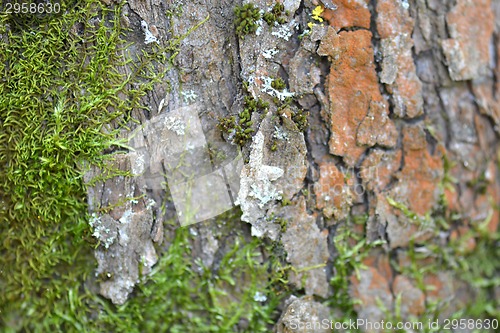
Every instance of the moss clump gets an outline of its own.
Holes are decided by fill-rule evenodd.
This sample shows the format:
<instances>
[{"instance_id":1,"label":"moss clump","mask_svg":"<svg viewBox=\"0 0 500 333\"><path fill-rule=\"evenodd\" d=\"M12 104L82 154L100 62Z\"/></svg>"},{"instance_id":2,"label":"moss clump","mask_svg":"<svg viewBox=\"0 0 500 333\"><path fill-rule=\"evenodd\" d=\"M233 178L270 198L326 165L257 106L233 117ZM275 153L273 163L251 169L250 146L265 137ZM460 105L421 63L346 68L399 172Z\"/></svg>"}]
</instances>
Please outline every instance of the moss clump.
<instances>
[{"instance_id":1,"label":"moss clump","mask_svg":"<svg viewBox=\"0 0 500 333\"><path fill-rule=\"evenodd\" d=\"M261 110L267 110L269 106L269 103L260 99L260 98L256 100L250 96L245 96L244 100L245 106L245 108L250 110L250 112L255 112Z\"/></svg>"},{"instance_id":2,"label":"moss clump","mask_svg":"<svg viewBox=\"0 0 500 333\"><path fill-rule=\"evenodd\" d=\"M275 261L261 261L261 242L257 239L247 239L239 234L224 237L225 254L216 267L207 267L199 260L193 259L192 248L193 237L187 228L178 228L167 252L162 256L145 282L138 286L138 293L116 311L102 301L104 308L96 320L88 321L86 331L139 332L198 332L211 333L244 331L249 332L270 332L270 324L277 319L277 307L281 298L273 288L279 287L270 273ZM237 223L239 217L231 211L217 218L217 224L229 223ZM245 330L238 326L241 321L248 325ZM267 300L261 301L257 296L263 297Z\"/></svg>"},{"instance_id":3,"label":"moss clump","mask_svg":"<svg viewBox=\"0 0 500 333\"><path fill-rule=\"evenodd\" d=\"M276 139L274 139L272 143L271 150L273 152L277 151L278 147L278 143Z\"/></svg>"},{"instance_id":4,"label":"moss clump","mask_svg":"<svg viewBox=\"0 0 500 333\"><path fill-rule=\"evenodd\" d=\"M273 7L270 12L266 12L263 16L263 20L270 26L273 26L275 22L279 24L283 24L287 21L286 20L282 15L285 13L285 9L283 4L281 3L276 3Z\"/></svg>"},{"instance_id":5,"label":"moss clump","mask_svg":"<svg viewBox=\"0 0 500 333\"><path fill-rule=\"evenodd\" d=\"M275 222L279 224L281 232L283 233L287 231L288 221L286 219L279 217L281 218L277 218Z\"/></svg>"},{"instance_id":6,"label":"moss clump","mask_svg":"<svg viewBox=\"0 0 500 333\"><path fill-rule=\"evenodd\" d=\"M234 8L234 12L236 17L235 21L236 29L236 33L239 37L243 38L247 34L255 33L258 27L257 22L261 18L260 11L253 3L249 3L242 6L238 6Z\"/></svg>"},{"instance_id":7,"label":"moss clump","mask_svg":"<svg viewBox=\"0 0 500 333\"><path fill-rule=\"evenodd\" d=\"M308 124L308 119L309 112L304 111L304 110L301 109L292 114L292 120L294 121L297 126L297 127L301 132L305 130L307 128Z\"/></svg>"},{"instance_id":8,"label":"moss clump","mask_svg":"<svg viewBox=\"0 0 500 333\"><path fill-rule=\"evenodd\" d=\"M245 145L251 138L254 131L251 127L254 123L251 119L253 112L266 111L269 106L269 104L261 99L256 100L250 96L245 96L244 101L244 110L239 113L237 121L236 116L230 116L219 119L218 128L225 133L229 134L233 142L241 146Z\"/></svg>"},{"instance_id":9,"label":"moss clump","mask_svg":"<svg viewBox=\"0 0 500 333\"><path fill-rule=\"evenodd\" d=\"M276 90L281 91L282 91L286 88L286 84L283 79L279 78L275 79L271 82L271 87Z\"/></svg>"}]
</instances>

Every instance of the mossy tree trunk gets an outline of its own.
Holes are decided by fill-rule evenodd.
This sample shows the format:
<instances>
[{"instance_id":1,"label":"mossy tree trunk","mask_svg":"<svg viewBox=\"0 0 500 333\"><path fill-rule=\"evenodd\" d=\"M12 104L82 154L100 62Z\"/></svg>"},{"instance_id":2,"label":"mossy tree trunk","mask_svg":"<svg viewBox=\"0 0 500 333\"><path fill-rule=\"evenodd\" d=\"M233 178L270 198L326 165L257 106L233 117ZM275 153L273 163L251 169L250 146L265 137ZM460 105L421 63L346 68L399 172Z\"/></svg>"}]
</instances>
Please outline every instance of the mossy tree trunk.
<instances>
[{"instance_id":1,"label":"mossy tree trunk","mask_svg":"<svg viewBox=\"0 0 500 333\"><path fill-rule=\"evenodd\" d=\"M255 1L242 4L224 0L194 1L129 0L121 9L119 21L128 31L124 38L134 44L128 50L137 61L144 52L161 52L166 45L179 51L168 60L152 62L157 73L166 72L140 100L144 108L133 108L132 119L120 134L134 150L123 148L110 165L131 174L92 183L87 193L92 229L100 244L95 251L97 280L89 282L95 292L118 304L161 303L163 291L175 301L163 308L191 316L201 310L218 315L203 317L222 331L253 331L273 327L278 332L304 332L314 318L341 321L359 318L374 322L418 320L426 325L429 319L480 318L489 320L499 316L498 237L500 186L500 83L500 2L496 0L467 1L399 0L318 0ZM168 324L194 328L197 321L169 315ZM104 172L96 166L84 176L89 184ZM157 286L144 287L140 280L154 280ZM126 74L134 71L133 65L119 69ZM185 301L192 297L204 310ZM113 1L102 1L111 8L118 5ZM183 275L169 270L169 266L187 273ZM177 288L165 282L177 278ZM360 331L383 331L361 327ZM207 300L196 293L209 293ZM331 331L323 326L315 332ZM176 299L175 288L183 293Z\"/></svg>"}]
</instances>

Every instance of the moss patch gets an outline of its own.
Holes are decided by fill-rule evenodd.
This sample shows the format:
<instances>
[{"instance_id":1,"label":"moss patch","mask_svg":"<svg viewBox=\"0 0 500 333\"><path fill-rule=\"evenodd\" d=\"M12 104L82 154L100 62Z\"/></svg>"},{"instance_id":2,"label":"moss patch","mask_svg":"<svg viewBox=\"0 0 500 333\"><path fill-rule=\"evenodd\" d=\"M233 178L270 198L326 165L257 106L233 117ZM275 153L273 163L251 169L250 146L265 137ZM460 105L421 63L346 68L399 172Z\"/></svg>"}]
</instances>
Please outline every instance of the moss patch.
<instances>
[{"instance_id":1,"label":"moss patch","mask_svg":"<svg viewBox=\"0 0 500 333\"><path fill-rule=\"evenodd\" d=\"M263 14L263 19L269 26L273 26L276 23L280 24L284 24L286 21L285 17L283 17L283 14L285 14L285 8L283 4L281 3L276 3L272 8L270 12L267 12Z\"/></svg>"},{"instance_id":2,"label":"moss patch","mask_svg":"<svg viewBox=\"0 0 500 333\"><path fill-rule=\"evenodd\" d=\"M3 82L0 86L0 193L2 200L0 208L0 231L3 244L0 262L0 281L3 290L0 305L5 324L24 326L23 321L42 324L47 318L57 316L53 311L53 305L58 302L68 303L68 292L78 293L80 283L92 269L90 257L90 231L87 222L84 187L81 176L88 165L101 165L106 157L102 152L122 145L115 139L118 129L108 125L124 123L127 119L127 112L137 105L140 98L150 83L146 83L133 91L125 88L134 79L117 71L124 62L119 20L106 20L107 16L119 17L120 8L110 9L102 8L99 1L87 1L71 8L62 5L61 14L32 19L28 14L22 17L0 14L0 70ZM144 71L137 69L136 76L142 75Z\"/></svg>"},{"instance_id":3,"label":"moss patch","mask_svg":"<svg viewBox=\"0 0 500 333\"><path fill-rule=\"evenodd\" d=\"M238 114L238 119L234 116L230 116L219 119L218 128L223 132L229 135L229 136L233 142L241 146L245 145L252 137L254 131L252 127L253 123L251 119L253 112L266 112L269 106L268 103L260 99L256 100L250 96L245 96L244 101L244 109Z\"/></svg>"},{"instance_id":4,"label":"moss patch","mask_svg":"<svg viewBox=\"0 0 500 333\"><path fill-rule=\"evenodd\" d=\"M236 34L243 39L245 35L255 33L258 27L257 22L261 17L259 8L252 4L253 3L249 3L242 6L238 6L234 8L235 17Z\"/></svg>"}]
</instances>

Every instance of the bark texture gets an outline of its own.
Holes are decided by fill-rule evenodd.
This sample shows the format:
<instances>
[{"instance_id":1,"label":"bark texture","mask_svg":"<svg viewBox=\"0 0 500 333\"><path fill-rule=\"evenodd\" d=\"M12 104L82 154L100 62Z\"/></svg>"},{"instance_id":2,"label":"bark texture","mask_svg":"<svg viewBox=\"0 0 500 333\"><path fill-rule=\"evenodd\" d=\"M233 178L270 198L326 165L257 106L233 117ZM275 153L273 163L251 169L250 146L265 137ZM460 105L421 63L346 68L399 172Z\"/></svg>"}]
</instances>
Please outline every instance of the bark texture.
<instances>
[{"instance_id":1,"label":"bark texture","mask_svg":"<svg viewBox=\"0 0 500 333\"><path fill-rule=\"evenodd\" d=\"M157 142L173 142L188 120L173 117L179 109L198 114L205 139L227 155L235 157L230 135L216 127L221 118L242 113L245 94L270 102L268 114L252 113L252 140L242 147L243 164L237 186L231 189L231 201L241 206L243 223L234 222L233 228L249 228L252 235L281 242L288 262L295 268L289 277L298 297L289 300L275 329L279 332L303 332L289 327L304 312L329 319L329 309L321 302L333 293L329 279L336 274L333 268L337 255L333 242L338 226L353 216L365 214L369 217L355 232L365 235L370 243L383 239L387 243L364 258L366 268L351 277L350 294L361 301L356 307L359 316L375 321L385 319L381 303L387 309L394 309L397 296L402 294L401 317L420 316L432 300L450 299L443 317L461 308L475 293L448 271L425 274L424 283L434 291L422 292L414 278L403 273L410 262L408 248L416 244L424 248L430 244L445 247L453 239L464 237L471 227L487 219L490 232L498 229L500 185L498 165L500 123L500 2L495 0L336 0L324 2L321 23L310 15L321 2L313 0L284 0L286 23L270 26L261 21L256 32L239 39L235 32L232 0L183 1L183 15L169 22L162 13L177 4L160 0L130 1L123 21L132 29L129 38L137 42L137 51L146 46L140 21L147 21L149 30L165 40L170 29L181 35L209 16L209 20L184 38L173 70L166 76L172 84L168 93L165 84L159 84L145 100L151 111L139 111L133 116L144 125L134 137L135 146L148 146L149 156L131 151L116 161L121 169L133 171L137 178L113 178L92 188L88 194L91 211L111 204L114 208L95 217L110 231L101 235L102 246L96 250L99 272L113 277L100 284L100 293L118 304L124 303L142 274L147 274L160 255L155 248L168 247L174 227L163 223L175 216L174 205L166 200L168 177L168 159ZM192 253L208 265L217 265L226 235L214 232L210 221L189 226L200 235ZM436 237L436 220L429 217L439 215L460 217ZM308 112L308 125L303 131L296 117L301 112ZM273 88L269 82L281 77L287 85L283 91ZM268 11L274 1L253 1L261 10ZM465 239L465 252L474 250L475 238ZM123 204L121 198L145 196ZM283 106L285 97L292 96L293 101ZM100 174L95 169L88 179ZM286 229L279 224L287 220Z\"/></svg>"}]
</instances>

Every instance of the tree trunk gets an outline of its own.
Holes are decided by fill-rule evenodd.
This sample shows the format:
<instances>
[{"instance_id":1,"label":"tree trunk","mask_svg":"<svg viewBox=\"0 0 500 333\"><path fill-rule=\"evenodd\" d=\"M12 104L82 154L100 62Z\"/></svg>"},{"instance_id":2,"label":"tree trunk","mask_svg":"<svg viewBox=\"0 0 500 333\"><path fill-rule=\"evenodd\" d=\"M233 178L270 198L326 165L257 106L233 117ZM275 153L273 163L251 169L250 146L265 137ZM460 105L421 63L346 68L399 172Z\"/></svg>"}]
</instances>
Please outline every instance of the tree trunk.
<instances>
[{"instance_id":1,"label":"tree trunk","mask_svg":"<svg viewBox=\"0 0 500 333\"><path fill-rule=\"evenodd\" d=\"M432 301L452 299L442 318L449 316L473 298L474 290L445 268L416 277L408 273L411 252L430 253L432 247L451 247L450 243L460 242L458 256L475 251L479 235L472 232L485 220L483 227L493 234L498 228L498 123L500 119L498 76L500 72L498 33L499 2L481 1L336 1L284 1L282 25L256 21L256 30L237 36L233 27L244 26L231 1L191 2L182 5L183 14L173 22L173 28L179 35L209 16L208 20L184 39L171 78L171 91L165 96L164 89L155 89L147 100L152 112L136 115L145 126L142 139L133 141L135 147L145 144L150 150L145 162L151 170L162 164L181 226L198 222L230 208L235 202L242 210L241 220L251 224L251 235L279 242L286 252L286 260L293 268L289 282L297 295L313 295L320 298L316 306L336 293L329 281L336 273L339 252L333 240L345 224L369 243L385 242L366 253L363 269L351 276L350 295L361 300L355 307L359 317L379 322L395 309L398 296L402 319L421 316ZM161 1L130 1L130 17L156 25L161 39L167 22L161 18ZM137 183L152 190L146 194L157 203L146 213L147 229L161 230L159 216L172 216L171 205L162 214L158 206L165 194L150 175ZM195 242L201 247L192 255L201 256L208 266L218 265L216 255L222 242L207 248L213 236L211 222L188 226L203 236ZM137 278L137 272L130 272L128 288L122 289L124 274L116 272L115 279L101 285L101 293L122 304ZM240 128L217 126L231 115L252 135L241 141L243 164L220 141L236 142ZM176 136L190 141L197 147L195 158L190 153L187 171L199 178L188 185L175 168L187 143L176 143ZM150 267L157 259L152 242L170 242L169 229L163 238L160 231L138 244ZM246 95L269 102L268 110L243 115ZM212 168L202 169L215 148L225 151L223 162L212 159ZM264 12L277 14L267 2L253 3ZM284 331L291 315L285 311L277 331ZM128 154L132 168L146 157ZM98 258L109 257L113 247L98 250ZM354 216L366 215L363 224L348 224ZM182 131L166 131L156 124L167 124L169 130L179 125ZM100 262L99 271L109 270L113 263ZM109 194L123 193L120 181ZM246 228L244 224L232 220L233 228ZM142 207L130 216L145 214ZM272 85L281 79L286 87ZM130 254L124 253L122 259L128 262ZM421 261L438 260L431 256ZM187 219L188 210L195 212Z\"/></svg>"},{"instance_id":2,"label":"tree trunk","mask_svg":"<svg viewBox=\"0 0 500 333\"><path fill-rule=\"evenodd\" d=\"M245 290L252 290L254 303L263 306L279 295L270 327L277 332L331 332L350 319L367 321L356 329L369 332L383 331L376 323L420 321L429 332L429 320L439 320L440 330L451 317L491 319L499 315L498 251L500 135L500 2L496 0L323 0L284 0L282 9L272 1L252 1L255 8L226 0L194 1L130 0L121 14L121 23L130 29L125 38L135 43L130 50L134 56L183 35L173 66L142 100L147 110L135 109L132 115L139 123L121 132L131 148L116 156L111 165L132 174L99 181L88 189L89 212L94 214L91 224L100 243L95 252L98 277L95 291L118 305L130 302L140 290L137 285L157 268L170 269L158 264L174 245L180 227L190 231L187 256L194 266L221 277L225 265L239 271L224 260L239 242L255 242L259 256L253 264L270 267L255 286L247 274L236 275L234 283L216 285L247 310ZM251 331L252 316L242 313L229 331ZM87 183L102 174L102 169L94 168L84 176ZM158 73L169 64L156 63Z\"/></svg>"}]
</instances>

